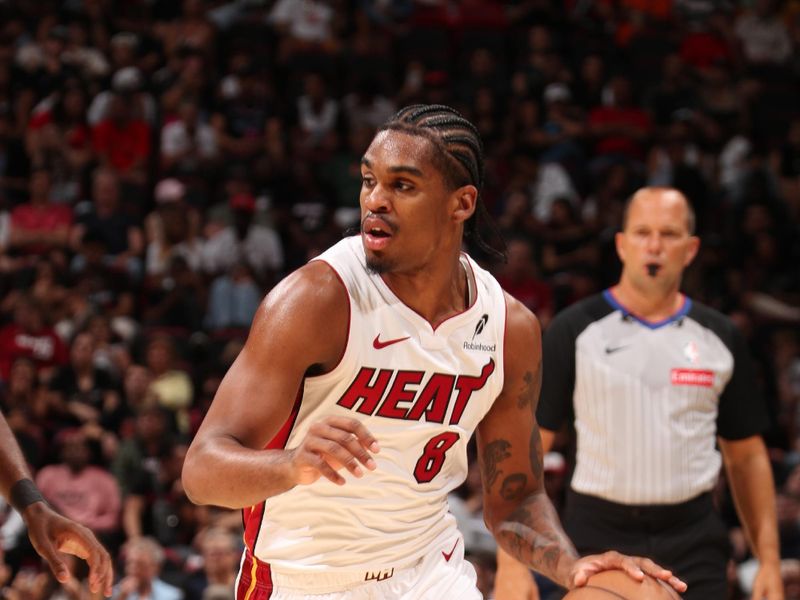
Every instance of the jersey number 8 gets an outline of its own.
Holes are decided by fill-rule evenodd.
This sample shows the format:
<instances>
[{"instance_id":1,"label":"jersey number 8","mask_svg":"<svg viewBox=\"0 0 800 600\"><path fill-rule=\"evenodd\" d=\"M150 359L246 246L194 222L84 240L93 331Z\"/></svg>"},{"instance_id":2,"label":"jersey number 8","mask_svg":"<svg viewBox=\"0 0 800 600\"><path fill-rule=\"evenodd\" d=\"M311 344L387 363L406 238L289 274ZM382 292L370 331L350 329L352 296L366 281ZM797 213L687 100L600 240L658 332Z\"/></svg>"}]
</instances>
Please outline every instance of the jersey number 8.
<instances>
[{"instance_id":1,"label":"jersey number 8","mask_svg":"<svg viewBox=\"0 0 800 600\"><path fill-rule=\"evenodd\" d=\"M421 455L416 464L414 471L415 477L418 483L429 483L441 470L445 460L445 453L460 439L460 434L453 432L445 432L430 439L426 444Z\"/></svg>"}]
</instances>

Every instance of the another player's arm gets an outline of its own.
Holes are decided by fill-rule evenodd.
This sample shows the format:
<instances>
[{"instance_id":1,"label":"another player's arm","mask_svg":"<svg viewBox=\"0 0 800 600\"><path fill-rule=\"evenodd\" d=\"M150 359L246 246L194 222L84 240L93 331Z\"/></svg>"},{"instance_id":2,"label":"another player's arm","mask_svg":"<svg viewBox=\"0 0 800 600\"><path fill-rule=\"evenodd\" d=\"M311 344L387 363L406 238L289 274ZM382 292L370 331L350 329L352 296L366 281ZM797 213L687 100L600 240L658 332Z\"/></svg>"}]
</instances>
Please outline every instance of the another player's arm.
<instances>
[{"instance_id":1,"label":"another player's arm","mask_svg":"<svg viewBox=\"0 0 800 600\"><path fill-rule=\"evenodd\" d=\"M258 309L245 346L225 376L206 416L188 451L182 475L184 488L192 502L236 508L251 506L300 484L311 483L321 476L341 484L344 480L334 467L343 465L356 475L360 473L359 463L374 466L366 449L377 443L364 427L352 419L330 417L314 424L301 444L292 450L264 450L265 446L279 431L289 416L304 377L311 367L325 373L334 367L342 355L346 344L349 307L345 289L332 269L325 263L312 262L286 278L273 289Z\"/></svg>"},{"instance_id":2,"label":"another player's arm","mask_svg":"<svg viewBox=\"0 0 800 600\"><path fill-rule=\"evenodd\" d=\"M740 440L729 440L719 437L718 441L723 455L726 471L737 509L753 554L758 558L760 567L755 582L753 598L765 597L771 600L783 599L783 588L780 571L779 537L777 527L775 490L770 462L765 445L761 436L751 436Z\"/></svg>"},{"instance_id":3,"label":"another player's arm","mask_svg":"<svg viewBox=\"0 0 800 600\"><path fill-rule=\"evenodd\" d=\"M477 431L478 452L484 487L484 517L500 546L513 557L565 587L572 587L571 574L578 555L562 528L556 512L545 492L543 477L543 453L539 430L535 416L541 382L541 331L536 317L516 301L507 297L508 312L505 347L505 378L504 389L480 424Z\"/></svg>"}]
</instances>

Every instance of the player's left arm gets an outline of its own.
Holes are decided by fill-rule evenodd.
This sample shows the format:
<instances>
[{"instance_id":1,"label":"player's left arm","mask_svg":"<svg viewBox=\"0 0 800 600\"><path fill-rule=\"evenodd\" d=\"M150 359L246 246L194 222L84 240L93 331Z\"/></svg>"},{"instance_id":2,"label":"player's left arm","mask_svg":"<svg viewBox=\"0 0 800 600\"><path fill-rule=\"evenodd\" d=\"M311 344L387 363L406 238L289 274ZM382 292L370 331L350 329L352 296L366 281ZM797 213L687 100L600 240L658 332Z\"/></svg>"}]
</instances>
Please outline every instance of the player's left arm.
<instances>
[{"instance_id":1,"label":"player's left arm","mask_svg":"<svg viewBox=\"0 0 800 600\"><path fill-rule=\"evenodd\" d=\"M626 556L614 551L579 558L575 549L561 526L558 516L544 489L542 445L538 424L535 418L541 384L541 331L536 317L519 302L506 295L507 317L504 353L504 388L479 426L477 432L478 454L483 482L484 506L484 520L502 548L513 557L568 589L584 585L591 575L607 569L621 569L637 580L643 580L645 573L666 581L681 593L687 585L647 558Z\"/></svg>"},{"instance_id":2,"label":"player's left arm","mask_svg":"<svg viewBox=\"0 0 800 600\"><path fill-rule=\"evenodd\" d=\"M555 509L545 493L541 439L535 416L541 382L541 330L536 317L515 300L507 300L508 311L504 355L505 365L503 390L477 429L478 457L483 481L484 519L501 547L518 560L533 568L564 587L571 587L568 576L579 556L562 528Z\"/></svg>"},{"instance_id":3,"label":"player's left arm","mask_svg":"<svg viewBox=\"0 0 800 600\"><path fill-rule=\"evenodd\" d=\"M723 456L728 479L738 513L743 525L751 550L759 561L759 570L754 583L752 598L774 600L782 600L784 596L780 567L779 540L777 526L775 491L771 466L765 445L761 436L755 435L743 439L733 440L718 438L720 448Z\"/></svg>"}]
</instances>

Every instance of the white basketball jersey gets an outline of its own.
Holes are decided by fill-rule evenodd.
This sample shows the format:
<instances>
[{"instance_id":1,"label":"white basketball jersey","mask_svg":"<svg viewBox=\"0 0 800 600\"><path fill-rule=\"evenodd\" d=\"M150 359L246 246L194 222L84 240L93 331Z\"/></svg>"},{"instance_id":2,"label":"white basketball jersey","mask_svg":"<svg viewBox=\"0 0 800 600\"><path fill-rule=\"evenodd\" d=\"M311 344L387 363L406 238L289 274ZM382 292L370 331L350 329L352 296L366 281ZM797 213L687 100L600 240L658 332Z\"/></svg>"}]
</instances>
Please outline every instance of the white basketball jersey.
<instances>
[{"instance_id":1,"label":"white basketball jersey","mask_svg":"<svg viewBox=\"0 0 800 600\"><path fill-rule=\"evenodd\" d=\"M503 388L503 354L506 307L503 292L494 278L465 255L463 262L474 273L475 291L472 306L434 328L422 317L400 301L379 276L367 271L361 238L356 236L343 240L317 258L332 266L347 289L351 309L347 345L340 363L330 373L305 379L291 420L281 432L287 448L298 447L312 423L331 414L360 419L378 440L381 450L374 456L378 468L358 478L343 470L347 483L340 487L323 478L308 486L298 486L245 512L247 543L258 559L283 569L346 570L411 564L455 531L455 519L448 513L447 494L465 480L468 468L466 450L471 435Z\"/></svg>"}]
</instances>

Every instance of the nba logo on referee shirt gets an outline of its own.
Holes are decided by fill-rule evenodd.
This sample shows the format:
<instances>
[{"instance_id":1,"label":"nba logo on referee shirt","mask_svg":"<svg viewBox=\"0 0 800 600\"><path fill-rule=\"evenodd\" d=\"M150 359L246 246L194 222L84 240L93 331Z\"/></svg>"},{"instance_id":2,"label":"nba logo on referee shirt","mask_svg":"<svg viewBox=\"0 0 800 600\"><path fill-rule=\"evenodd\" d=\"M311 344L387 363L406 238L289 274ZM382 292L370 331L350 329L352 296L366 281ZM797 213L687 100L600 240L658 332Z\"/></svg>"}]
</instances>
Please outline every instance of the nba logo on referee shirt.
<instances>
[{"instance_id":1,"label":"nba logo on referee shirt","mask_svg":"<svg viewBox=\"0 0 800 600\"><path fill-rule=\"evenodd\" d=\"M683 353L689 363L694 364L698 361L699 357L699 351L697 345L694 341L689 341L683 349Z\"/></svg>"}]
</instances>

